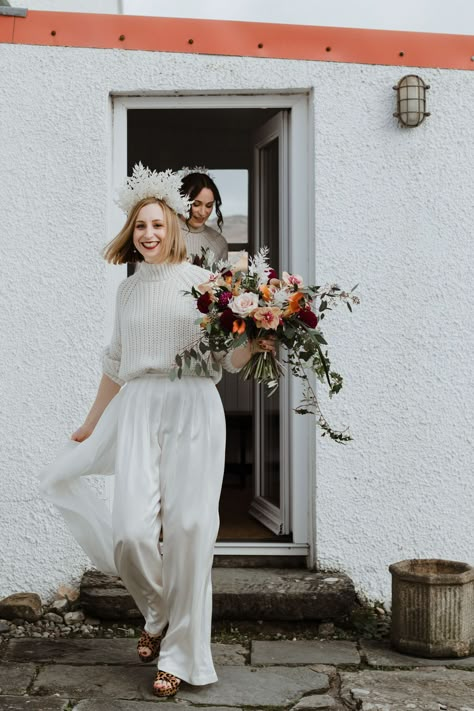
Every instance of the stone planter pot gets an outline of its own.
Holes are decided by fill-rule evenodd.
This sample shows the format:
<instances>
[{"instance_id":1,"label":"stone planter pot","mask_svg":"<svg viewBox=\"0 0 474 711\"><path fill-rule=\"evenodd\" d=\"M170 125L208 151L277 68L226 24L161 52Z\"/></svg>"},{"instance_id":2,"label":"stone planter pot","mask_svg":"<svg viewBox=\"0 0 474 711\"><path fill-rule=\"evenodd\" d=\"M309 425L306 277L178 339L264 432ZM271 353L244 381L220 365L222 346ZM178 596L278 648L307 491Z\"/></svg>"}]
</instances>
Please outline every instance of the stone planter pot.
<instances>
[{"instance_id":1,"label":"stone planter pot","mask_svg":"<svg viewBox=\"0 0 474 711\"><path fill-rule=\"evenodd\" d=\"M389 566L392 577L392 645L401 652L424 657L435 658L464 657L474 653L474 567L462 562L434 559L413 559L395 563Z\"/></svg>"}]
</instances>

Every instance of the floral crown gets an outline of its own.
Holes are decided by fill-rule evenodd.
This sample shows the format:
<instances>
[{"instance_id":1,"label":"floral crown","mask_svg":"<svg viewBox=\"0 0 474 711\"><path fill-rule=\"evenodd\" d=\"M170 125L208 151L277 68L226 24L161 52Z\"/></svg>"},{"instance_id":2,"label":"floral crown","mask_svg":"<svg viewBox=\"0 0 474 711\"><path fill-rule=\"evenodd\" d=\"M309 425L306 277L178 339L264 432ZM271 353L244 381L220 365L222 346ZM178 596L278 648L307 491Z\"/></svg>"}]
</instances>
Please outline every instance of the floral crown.
<instances>
[{"instance_id":1,"label":"floral crown","mask_svg":"<svg viewBox=\"0 0 474 711\"><path fill-rule=\"evenodd\" d=\"M179 172L182 180L187 176L191 174L198 173L204 174L214 180L214 177L205 166L197 166L191 167L183 166Z\"/></svg>"},{"instance_id":2,"label":"floral crown","mask_svg":"<svg viewBox=\"0 0 474 711\"><path fill-rule=\"evenodd\" d=\"M127 178L118 190L117 204L127 215L140 200L152 197L164 201L176 214L187 214L192 203L187 197L183 197L180 192L181 184L181 177L178 173L168 170L161 172L152 171L140 162L134 166L132 176Z\"/></svg>"}]
</instances>

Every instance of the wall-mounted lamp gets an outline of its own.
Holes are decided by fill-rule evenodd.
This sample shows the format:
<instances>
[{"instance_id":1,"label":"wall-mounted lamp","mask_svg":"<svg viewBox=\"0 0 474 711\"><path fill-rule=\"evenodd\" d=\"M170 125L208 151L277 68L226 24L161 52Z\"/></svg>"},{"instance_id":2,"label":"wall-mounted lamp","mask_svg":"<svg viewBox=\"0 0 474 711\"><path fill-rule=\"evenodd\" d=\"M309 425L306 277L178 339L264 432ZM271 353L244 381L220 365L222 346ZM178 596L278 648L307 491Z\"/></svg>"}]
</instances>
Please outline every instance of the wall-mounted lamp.
<instances>
[{"instance_id":1,"label":"wall-mounted lamp","mask_svg":"<svg viewBox=\"0 0 474 711\"><path fill-rule=\"evenodd\" d=\"M393 114L399 121L400 125L407 127L415 127L421 124L426 116L430 116L430 113L426 112L426 92L430 87L424 83L423 79L416 75L406 75L400 79L397 85L392 88L397 91L397 112Z\"/></svg>"}]
</instances>

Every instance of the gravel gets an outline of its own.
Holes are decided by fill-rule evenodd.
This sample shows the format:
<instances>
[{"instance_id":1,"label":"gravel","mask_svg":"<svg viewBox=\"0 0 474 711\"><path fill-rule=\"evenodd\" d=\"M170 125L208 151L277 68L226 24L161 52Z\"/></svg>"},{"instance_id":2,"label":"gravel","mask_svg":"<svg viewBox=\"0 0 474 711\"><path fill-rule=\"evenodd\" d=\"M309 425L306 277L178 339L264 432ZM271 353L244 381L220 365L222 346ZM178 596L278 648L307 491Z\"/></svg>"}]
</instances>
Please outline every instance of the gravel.
<instances>
[{"instance_id":1,"label":"gravel","mask_svg":"<svg viewBox=\"0 0 474 711\"><path fill-rule=\"evenodd\" d=\"M47 611L40 620L33 623L22 620L9 621L0 619L0 641L12 638L19 638L26 637L52 639L67 638L102 638L125 637L136 637L140 632L140 628L128 625L115 624L109 625L102 625L95 620L91 620L92 624L78 622L71 624L66 624L62 616Z\"/></svg>"}]
</instances>

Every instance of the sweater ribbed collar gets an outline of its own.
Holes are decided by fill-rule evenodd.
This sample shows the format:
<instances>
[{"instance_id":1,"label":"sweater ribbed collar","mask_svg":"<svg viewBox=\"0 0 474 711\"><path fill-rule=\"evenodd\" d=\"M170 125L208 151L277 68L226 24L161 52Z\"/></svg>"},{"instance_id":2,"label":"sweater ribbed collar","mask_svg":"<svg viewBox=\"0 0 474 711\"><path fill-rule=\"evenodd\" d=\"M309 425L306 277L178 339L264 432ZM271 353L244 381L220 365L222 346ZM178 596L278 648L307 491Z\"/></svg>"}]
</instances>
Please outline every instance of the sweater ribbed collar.
<instances>
[{"instance_id":1,"label":"sweater ribbed collar","mask_svg":"<svg viewBox=\"0 0 474 711\"><path fill-rule=\"evenodd\" d=\"M173 278L177 278L183 271L187 269L189 265L187 261L175 264L167 263L150 264L144 261L140 263L138 271L138 278L139 278L145 281L162 281Z\"/></svg>"},{"instance_id":2,"label":"sweater ribbed collar","mask_svg":"<svg viewBox=\"0 0 474 711\"><path fill-rule=\"evenodd\" d=\"M191 226L189 223L184 223L184 225L183 229L187 232L192 234L196 233L200 233L204 232L206 228L206 224L205 223L199 227L196 228Z\"/></svg>"}]
</instances>

